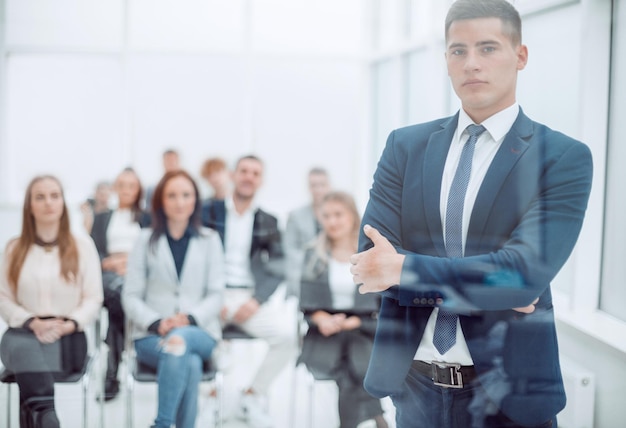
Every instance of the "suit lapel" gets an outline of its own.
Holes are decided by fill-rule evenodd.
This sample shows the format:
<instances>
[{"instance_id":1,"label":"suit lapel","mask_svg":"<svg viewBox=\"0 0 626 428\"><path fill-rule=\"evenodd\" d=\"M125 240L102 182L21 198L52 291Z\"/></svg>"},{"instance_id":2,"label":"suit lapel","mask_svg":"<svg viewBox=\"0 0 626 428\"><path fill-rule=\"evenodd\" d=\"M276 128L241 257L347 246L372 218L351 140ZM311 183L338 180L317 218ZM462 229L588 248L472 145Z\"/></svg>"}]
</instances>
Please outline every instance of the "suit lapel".
<instances>
[{"instance_id":1,"label":"suit lapel","mask_svg":"<svg viewBox=\"0 0 626 428\"><path fill-rule=\"evenodd\" d=\"M485 176L476 198L470 221L468 232L468 236L482 236L487 225L487 220L490 214L496 198L500 192L505 180L519 160L529 147L529 141L532 136L533 130L532 123L528 117L524 115L520 107L520 112L516 120L510 130L506 135L491 164Z\"/></svg>"},{"instance_id":2,"label":"suit lapel","mask_svg":"<svg viewBox=\"0 0 626 428\"><path fill-rule=\"evenodd\" d=\"M159 252L160 256L159 258L162 264L164 269L168 275L174 283L178 283L179 281L172 253L167 240L167 237L164 233L159 239L158 246L159 244Z\"/></svg>"},{"instance_id":3,"label":"suit lapel","mask_svg":"<svg viewBox=\"0 0 626 428\"><path fill-rule=\"evenodd\" d=\"M443 238L440 209L441 180L445 163L449 149L456 127L458 120L458 113L442 124L442 130L431 135L427 145L423 161L424 163L422 180L424 184L423 187L424 209L431 239L438 253L441 257L445 257L446 253Z\"/></svg>"},{"instance_id":4,"label":"suit lapel","mask_svg":"<svg viewBox=\"0 0 626 428\"><path fill-rule=\"evenodd\" d=\"M192 235L189 240L189 243L181 271L179 282L182 284L188 273L188 271L194 267L194 263L193 258L195 254L201 254L200 247L200 240L196 239L194 235Z\"/></svg>"}]
</instances>

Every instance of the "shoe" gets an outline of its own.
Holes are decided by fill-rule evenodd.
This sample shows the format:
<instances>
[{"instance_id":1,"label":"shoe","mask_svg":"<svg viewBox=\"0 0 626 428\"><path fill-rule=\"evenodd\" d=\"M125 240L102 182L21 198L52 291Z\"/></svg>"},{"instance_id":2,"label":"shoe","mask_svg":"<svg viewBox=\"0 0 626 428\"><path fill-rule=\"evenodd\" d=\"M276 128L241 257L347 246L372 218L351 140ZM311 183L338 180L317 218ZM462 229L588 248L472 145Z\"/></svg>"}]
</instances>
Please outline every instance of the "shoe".
<instances>
[{"instance_id":1,"label":"shoe","mask_svg":"<svg viewBox=\"0 0 626 428\"><path fill-rule=\"evenodd\" d=\"M198 417L199 422L199 426L208 427L210 428L215 426L219 416L218 407L218 401L216 397L212 395L209 395L202 405L200 413Z\"/></svg>"},{"instance_id":2,"label":"shoe","mask_svg":"<svg viewBox=\"0 0 626 428\"><path fill-rule=\"evenodd\" d=\"M259 394L245 393L242 396L240 406L240 417L247 422L248 426L252 428L273 428L274 424L268 412L265 398Z\"/></svg>"},{"instance_id":3,"label":"shoe","mask_svg":"<svg viewBox=\"0 0 626 428\"><path fill-rule=\"evenodd\" d=\"M119 381L116 379L105 379L104 396L104 401L107 402L112 400L118 396L120 390L119 387ZM98 395L98 401L102 398Z\"/></svg>"}]
</instances>

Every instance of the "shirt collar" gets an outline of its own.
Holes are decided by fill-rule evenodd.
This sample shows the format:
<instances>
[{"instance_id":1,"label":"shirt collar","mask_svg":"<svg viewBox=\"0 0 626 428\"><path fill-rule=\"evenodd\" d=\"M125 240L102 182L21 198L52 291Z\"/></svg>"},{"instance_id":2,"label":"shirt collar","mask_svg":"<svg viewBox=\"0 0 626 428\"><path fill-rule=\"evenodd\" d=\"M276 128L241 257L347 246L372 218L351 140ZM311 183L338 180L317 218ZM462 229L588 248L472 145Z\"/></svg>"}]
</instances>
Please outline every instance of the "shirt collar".
<instances>
[{"instance_id":1,"label":"shirt collar","mask_svg":"<svg viewBox=\"0 0 626 428\"><path fill-rule=\"evenodd\" d=\"M169 231L166 226L166 234L169 240L171 240L177 242L182 240L183 239L188 239L193 236L196 236L199 232L190 224L189 223L183 235L180 239L176 240L171 236Z\"/></svg>"},{"instance_id":2,"label":"shirt collar","mask_svg":"<svg viewBox=\"0 0 626 428\"><path fill-rule=\"evenodd\" d=\"M496 142L501 141L508 132L517 118L519 111L519 105L517 102L493 115L488 118L480 124L484 126L486 130ZM468 126L474 123L464 110L460 108L457 129L458 136L461 136Z\"/></svg>"},{"instance_id":3,"label":"shirt collar","mask_svg":"<svg viewBox=\"0 0 626 428\"><path fill-rule=\"evenodd\" d=\"M225 206L228 214L229 213L233 213L238 214L235 207L233 198L232 196L225 198ZM242 215L246 215L247 214L256 212L258 208L257 203L256 205L256 200L253 199L253 200L249 207L248 208Z\"/></svg>"}]
</instances>

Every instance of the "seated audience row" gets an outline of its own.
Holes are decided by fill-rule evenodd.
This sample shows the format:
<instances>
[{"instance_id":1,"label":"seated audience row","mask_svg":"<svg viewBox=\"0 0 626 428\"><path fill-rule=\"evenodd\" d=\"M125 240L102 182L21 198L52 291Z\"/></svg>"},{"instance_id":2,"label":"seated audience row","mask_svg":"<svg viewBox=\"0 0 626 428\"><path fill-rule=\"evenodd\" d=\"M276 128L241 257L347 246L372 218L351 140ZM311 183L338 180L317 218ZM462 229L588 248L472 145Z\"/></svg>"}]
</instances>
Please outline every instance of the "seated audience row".
<instances>
[{"instance_id":1,"label":"seated audience row","mask_svg":"<svg viewBox=\"0 0 626 428\"><path fill-rule=\"evenodd\" d=\"M182 169L167 171L152 191L150 216L141 209L142 187L137 175L130 167L120 172L112 187L118 197L118 207L95 214L90 232L95 246L69 234L69 221L59 182L52 177L36 178L28 189L24 212L24 225L32 223L31 232L23 229L22 236L7 247L4 266L20 265L26 259L56 253L61 286L67 287L87 278L72 271L71 255L77 252L67 242L92 256L79 258L81 265L91 261L89 282L76 285L98 289L87 301L85 291L74 301L76 309L57 297L67 290L29 290L15 266L6 271L0 291L0 314L13 327L2 338L2 358L7 368L18 373L23 414L55 419L53 373L64 368L48 365L26 366L29 359L16 363L23 351L11 337L29 337L28 345L39 349L37 363L54 359L44 344L57 342L61 336L76 334L95 318L102 301L108 312L108 359L103 400L112 400L119 392L118 369L127 333L131 335L138 361L157 369L158 407L153 427L194 428L203 363L211 356L225 326L232 323L249 335L267 341L268 351L248 386L242 390L236 413L252 427L267 428L275 425L269 414L267 396L271 384L296 355L296 327L281 298L274 295L287 278L288 294L301 295L300 306L309 324L300 359L314 375L335 379L339 388L339 414L342 428L355 427L364 420L375 419L377 427L386 427L379 401L366 394L362 384L370 353L379 299L359 295L350 275L347 259L356 251L359 217L353 198L341 192L331 192L326 171L314 168L308 175L312 204L290 214L285 239L285 255L277 219L256 205L255 196L263 181L264 164L258 157L251 155L240 158L230 174L232 193L218 193L202 203L195 180ZM36 311L22 296L35 292L46 293L51 302ZM56 196L59 214L56 229L37 220L37 213L48 215ZM223 174L225 165L216 160L206 164L206 175ZM33 388L33 371L43 371L49 377L44 387ZM223 177L216 179L221 189L227 188ZM92 310L88 315L78 309L85 305ZM127 316L133 331L125 333ZM30 397L38 397L36 408L31 405Z\"/></svg>"}]
</instances>

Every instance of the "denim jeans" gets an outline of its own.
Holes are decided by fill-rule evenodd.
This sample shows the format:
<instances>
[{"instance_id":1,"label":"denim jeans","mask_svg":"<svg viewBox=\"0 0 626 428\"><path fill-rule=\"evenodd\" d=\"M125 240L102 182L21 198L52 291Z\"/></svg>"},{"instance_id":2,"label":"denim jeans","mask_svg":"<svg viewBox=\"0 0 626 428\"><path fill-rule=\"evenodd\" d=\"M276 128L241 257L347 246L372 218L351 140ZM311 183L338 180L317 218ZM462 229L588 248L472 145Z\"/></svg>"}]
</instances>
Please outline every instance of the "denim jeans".
<instances>
[{"instance_id":1,"label":"denim jeans","mask_svg":"<svg viewBox=\"0 0 626 428\"><path fill-rule=\"evenodd\" d=\"M468 410L474 396L476 388L481 388L473 383L461 389L447 388L435 385L431 379L411 368L404 383L402 391L391 396L393 403L396 408L396 422L397 428L415 428L419 427L440 428L463 428L476 427L477 423ZM480 421L478 425L482 428L522 428L500 412ZM545 428L556 427L555 421L549 421L535 428Z\"/></svg>"},{"instance_id":2,"label":"denim jeans","mask_svg":"<svg viewBox=\"0 0 626 428\"><path fill-rule=\"evenodd\" d=\"M202 376L203 361L209 358L217 342L208 333L196 326L188 326L171 330L165 337L153 335L136 340L135 345L138 360L157 369L158 397L158 410L155 426L161 428L169 428L173 423L178 428L193 428L195 424L198 399L198 386ZM181 338L183 342L175 343L167 341L176 337Z\"/></svg>"}]
</instances>

